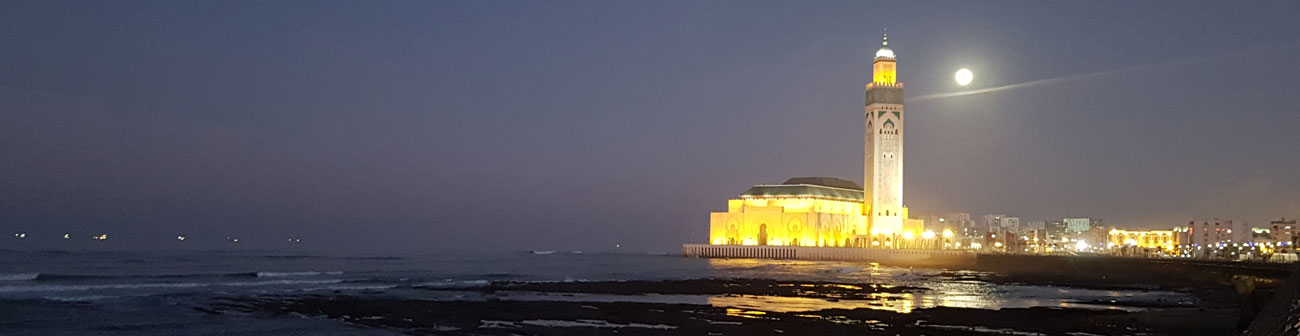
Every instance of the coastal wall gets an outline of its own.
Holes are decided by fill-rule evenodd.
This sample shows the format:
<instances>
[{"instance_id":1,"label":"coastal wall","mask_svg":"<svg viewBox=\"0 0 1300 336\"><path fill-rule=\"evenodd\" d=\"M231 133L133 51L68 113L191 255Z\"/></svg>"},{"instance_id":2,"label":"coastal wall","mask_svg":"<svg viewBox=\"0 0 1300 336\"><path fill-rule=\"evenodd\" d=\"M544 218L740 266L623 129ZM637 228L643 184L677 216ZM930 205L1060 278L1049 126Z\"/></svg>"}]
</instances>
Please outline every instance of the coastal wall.
<instances>
[{"instance_id":1,"label":"coastal wall","mask_svg":"<svg viewBox=\"0 0 1300 336\"><path fill-rule=\"evenodd\" d=\"M1257 317L1250 324L1242 336L1293 336L1300 335L1300 272L1294 272L1259 312Z\"/></svg>"},{"instance_id":2,"label":"coastal wall","mask_svg":"<svg viewBox=\"0 0 1300 336\"><path fill-rule=\"evenodd\" d=\"M702 244L683 244L682 255L689 257L716 258L755 258L813 260L856 261L878 262L893 264L926 265L970 264L974 261L975 253L967 251L953 250L892 249L829 247L771 246L716 245Z\"/></svg>"}]
</instances>

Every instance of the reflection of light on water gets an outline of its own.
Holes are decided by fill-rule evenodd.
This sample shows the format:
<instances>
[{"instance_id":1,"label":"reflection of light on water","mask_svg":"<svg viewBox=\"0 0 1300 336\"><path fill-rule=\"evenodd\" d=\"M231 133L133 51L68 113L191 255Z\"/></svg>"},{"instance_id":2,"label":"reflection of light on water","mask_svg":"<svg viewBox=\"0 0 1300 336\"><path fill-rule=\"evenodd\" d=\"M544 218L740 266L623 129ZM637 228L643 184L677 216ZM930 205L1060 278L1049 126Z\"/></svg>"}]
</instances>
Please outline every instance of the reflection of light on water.
<instances>
[{"instance_id":1,"label":"reflection of light on water","mask_svg":"<svg viewBox=\"0 0 1300 336\"><path fill-rule=\"evenodd\" d=\"M766 315L766 312L762 311L751 310L747 310L734 308L726 308L726 315L729 316L747 318L763 318L763 315Z\"/></svg>"},{"instance_id":2,"label":"reflection of light on water","mask_svg":"<svg viewBox=\"0 0 1300 336\"><path fill-rule=\"evenodd\" d=\"M742 278L758 278L784 280L842 282L843 283L883 283L905 285L915 282L924 282L926 278L938 275L945 271L930 269L912 269L901 267L883 266L877 263L834 261L772 260L766 259L708 259L709 265L719 277Z\"/></svg>"},{"instance_id":3,"label":"reflection of light on water","mask_svg":"<svg viewBox=\"0 0 1300 336\"><path fill-rule=\"evenodd\" d=\"M738 314L745 315L740 317L754 317L754 311L785 312L809 312L830 309L857 309L861 308L891 311L899 313L910 313L914 310L941 307L985 309L1018 308L1053 306L1068 308L1105 309L1132 311L1145 310L1141 308L1098 304L1072 303L1060 298L1046 301L1034 299L991 300L977 295L949 295L943 296L915 293L872 293L867 299L857 300L829 300L818 298L740 295L716 296L707 298L708 304L717 307L728 307L728 315Z\"/></svg>"},{"instance_id":4,"label":"reflection of light on water","mask_svg":"<svg viewBox=\"0 0 1300 336\"><path fill-rule=\"evenodd\" d=\"M933 297L939 301L937 306L960 308L991 309L1004 308L1003 303L1007 300L999 294L994 285L986 282L972 281L939 281L928 286L931 290Z\"/></svg>"},{"instance_id":5,"label":"reflection of light on water","mask_svg":"<svg viewBox=\"0 0 1300 336\"><path fill-rule=\"evenodd\" d=\"M767 283L799 296L713 295L664 295L660 294L626 295L555 293L498 292L491 296L507 300L595 302L626 302L704 304L716 307L737 309L736 313L749 317L772 318L760 314L742 313L749 311L786 312L804 312L828 309L872 309L906 313L921 309L940 307L988 309L1043 307L1138 310L1143 309L1124 306L1130 303L1191 304L1196 299L1188 293L1147 290L1102 290L993 283L981 280L987 273L968 271L948 271L925 269L911 269L863 263L742 259L708 259L717 277L736 278L775 279L777 283ZM724 285L731 287L746 287L744 280Z\"/></svg>"},{"instance_id":6,"label":"reflection of light on water","mask_svg":"<svg viewBox=\"0 0 1300 336\"><path fill-rule=\"evenodd\" d=\"M710 267L727 277L772 279L791 281L777 286L797 288L795 292L809 297L730 296L709 298L709 303L715 306L727 306L772 311L803 311L833 308L865 308L887 310L905 313L918 309L941 307L988 309L1041 307L1064 307L1098 309L1141 310L1136 308L1109 304L1075 303L1081 301L1120 299L1136 302L1171 302L1196 301L1189 294L1159 291L1124 291L1007 284L999 284L978 280L989 273L969 271L948 271L881 266L877 263L749 259L709 259ZM907 293L860 293L871 289L896 288L900 286L923 288ZM853 296L818 289L829 289L857 292ZM842 299L860 295L867 295L866 299ZM807 281L832 282L837 284L811 284Z\"/></svg>"},{"instance_id":7,"label":"reflection of light on water","mask_svg":"<svg viewBox=\"0 0 1300 336\"><path fill-rule=\"evenodd\" d=\"M866 300L829 300L818 298L788 297L774 296L715 296L708 299L709 304L716 307L733 307L738 309L759 310L775 312L805 312L829 309L852 309L863 308L892 311L902 313L909 313L916 308L934 308L934 305L921 305L912 294L873 293Z\"/></svg>"},{"instance_id":8,"label":"reflection of light on water","mask_svg":"<svg viewBox=\"0 0 1300 336\"><path fill-rule=\"evenodd\" d=\"M1129 311L1140 311L1145 309L1105 304L1071 302L1076 300L1101 299L1096 296L1081 295L1076 292L1088 290L1074 289L1075 296L1064 296L1034 297L1032 291L1023 291L1021 296L1007 296L993 292L985 294L928 292L916 293L867 293L865 299L839 299L829 300L824 298L776 296L734 295L709 296L705 295L667 295L657 294L635 295L583 294L575 293L545 293L504 291L478 298L484 300L491 298L506 300L531 301L597 302L627 302L677 304L703 304L727 309L727 315L752 318L766 318L763 312L809 312L827 309L855 309L862 308L907 313L920 309L942 307L988 309L1041 307L1057 307L1096 309L1115 309ZM1170 294L1186 296L1178 293L1139 293L1140 299L1145 302L1171 298ZM1134 295L1114 291L1115 297ZM461 296L440 299L465 300ZM1060 293L1053 288L1050 293ZM1108 291L1094 291L1104 293Z\"/></svg>"}]
</instances>

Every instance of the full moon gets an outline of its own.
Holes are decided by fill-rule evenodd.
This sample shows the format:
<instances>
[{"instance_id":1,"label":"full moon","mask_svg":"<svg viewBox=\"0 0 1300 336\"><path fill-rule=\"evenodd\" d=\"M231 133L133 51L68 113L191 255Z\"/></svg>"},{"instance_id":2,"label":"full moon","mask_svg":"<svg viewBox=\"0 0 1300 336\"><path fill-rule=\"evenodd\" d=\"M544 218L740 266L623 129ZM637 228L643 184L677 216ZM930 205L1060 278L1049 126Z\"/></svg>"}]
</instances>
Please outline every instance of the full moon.
<instances>
[{"instance_id":1,"label":"full moon","mask_svg":"<svg viewBox=\"0 0 1300 336\"><path fill-rule=\"evenodd\" d=\"M967 85L971 83L973 79L973 74L970 70L965 68L960 68L955 74L955 79L958 84L963 86Z\"/></svg>"}]
</instances>

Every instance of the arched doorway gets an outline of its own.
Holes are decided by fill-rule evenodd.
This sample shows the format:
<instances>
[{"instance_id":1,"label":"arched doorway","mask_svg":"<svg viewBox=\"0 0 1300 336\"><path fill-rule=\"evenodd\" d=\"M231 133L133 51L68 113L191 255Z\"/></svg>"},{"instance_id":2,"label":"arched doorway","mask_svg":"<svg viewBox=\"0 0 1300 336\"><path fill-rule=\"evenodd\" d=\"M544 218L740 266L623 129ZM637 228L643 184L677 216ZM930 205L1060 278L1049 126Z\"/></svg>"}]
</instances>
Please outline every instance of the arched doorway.
<instances>
[{"instance_id":1,"label":"arched doorway","mask_svg":"<svg viewBox=\"0 0 1300 336\"><path fill-rule=\"evenodd\" d=\"M801 220L797 218L793 218L788 221L787 230L787 235L790 239L789 245L797 246L801 245L800 241L802 225Z\"/></svg>"},{"instance_id":2,"label":"arched doorway","mask_svg":"<svg viewBox=\"0 0 1300 336\"><path fill-rule=\"evenodd\" d=\"M760 224L758 236L758 245L767 245L768 243L767 225L764 223Z\"/></svg>"},{"instance_id":3,"label":"arched doorway","mask_svg":"<svg viewBox=\"0 0 1300 336\"><path fill-rule=\"evenodd\" d=\"M735 245L740 244L739 230L738 229L736 220L733 219L729 221L726 234L727 236L726 243L730 245Z\"/></svg>"}]
</instances>

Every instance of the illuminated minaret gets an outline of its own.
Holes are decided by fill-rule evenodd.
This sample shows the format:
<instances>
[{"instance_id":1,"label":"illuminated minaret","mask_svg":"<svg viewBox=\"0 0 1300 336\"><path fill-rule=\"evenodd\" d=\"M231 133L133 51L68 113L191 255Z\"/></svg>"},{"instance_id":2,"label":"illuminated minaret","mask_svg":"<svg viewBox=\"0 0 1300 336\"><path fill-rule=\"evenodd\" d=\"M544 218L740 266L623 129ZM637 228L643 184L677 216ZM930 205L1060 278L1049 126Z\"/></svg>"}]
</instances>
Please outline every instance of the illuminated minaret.
<instances>
[{"instance_id":1,"label":"illuminated minaret","mask_svg":"<svg viewBox=\"0 0 1300 336\"><path fill-rule=\"evenodd\" d=\"M908 211L903 206L903 160L904 156L903 85L897 81L896 56L888 46L886 34L880 49L876 52L873 64L873 81L865 86L865 119L866 123L864 173L864 211L867 218L870 232L874 234L895 234L903 232L903 223Z\"/></svg>"}]
</instances>

